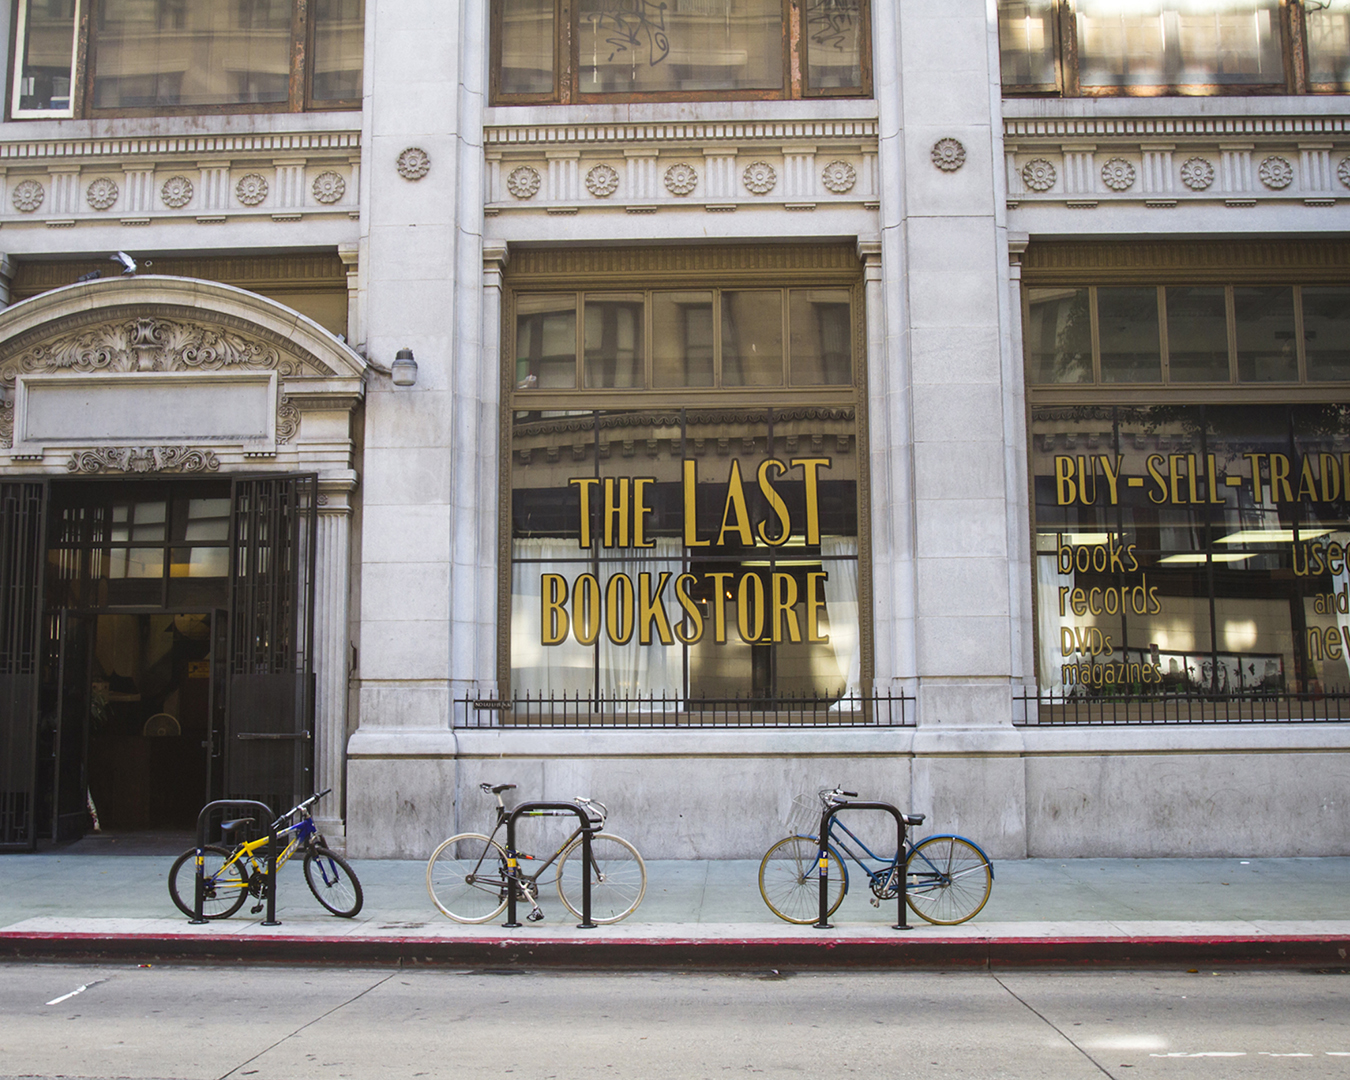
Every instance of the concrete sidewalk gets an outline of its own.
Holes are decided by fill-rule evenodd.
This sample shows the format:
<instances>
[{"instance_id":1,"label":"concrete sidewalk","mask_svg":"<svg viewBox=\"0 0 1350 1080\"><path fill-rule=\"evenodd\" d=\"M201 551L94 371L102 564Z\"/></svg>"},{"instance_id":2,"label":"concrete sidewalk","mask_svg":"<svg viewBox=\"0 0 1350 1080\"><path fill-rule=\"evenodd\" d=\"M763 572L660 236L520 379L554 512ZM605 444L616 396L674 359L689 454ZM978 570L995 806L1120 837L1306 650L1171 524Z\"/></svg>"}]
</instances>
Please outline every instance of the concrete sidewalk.
<instances>
[{"instance_id":1,"label":"concrete sidewalk","mask_svg":"<svg viewBox=\"0 0 1350 1080\"><path fill-rule=\"evenodd\" d=\"M671 968L676 967L792 968L1025 966L1045 964L1209 967L1254 964L1350 968L1350 858L1286 859L1086 860L1044 859L996 863L993 895L977 918L958 927L934 927L908 915L914 929L895 931L896 902L871 906L871 893L855 879L829 930L783 923L768 910L758 894L756 861L649 861L647 895L636 913L621 924L581 931L549 887L540 896L547 919L515 929L455 924L435 911L425 890L423 861L361 861L354 863L366 896L363 911L352 921L328 916L311 897L296 861L281 870L276 927L265 927L246 907L231 919L194 927L172 905L165 883L171 854L112 854L105 840L32 855L0 855L0 958L325 962L351 964L438 963L469 967Z\"/></svg>"}]
</instances>

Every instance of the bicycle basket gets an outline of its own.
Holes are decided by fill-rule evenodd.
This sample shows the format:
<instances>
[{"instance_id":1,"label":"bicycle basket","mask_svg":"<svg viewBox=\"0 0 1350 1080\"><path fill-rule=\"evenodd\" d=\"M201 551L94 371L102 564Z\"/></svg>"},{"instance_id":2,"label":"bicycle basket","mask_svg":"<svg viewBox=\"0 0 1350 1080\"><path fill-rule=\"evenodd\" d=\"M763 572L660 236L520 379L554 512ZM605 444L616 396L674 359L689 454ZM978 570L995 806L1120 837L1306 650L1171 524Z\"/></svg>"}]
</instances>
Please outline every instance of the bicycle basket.
<instances>
[{"instance_id":1,"label":"bicycle basket","mask_svg":"<svg viewBox=\"0 0 1350 1080\"><path fill-rule=\"evenodd\" d=\"M804 794L794 797L785 823L794 834L815 835L818 830L822 811L821 799L816 794Z\"/></svg>"}]
</instances>

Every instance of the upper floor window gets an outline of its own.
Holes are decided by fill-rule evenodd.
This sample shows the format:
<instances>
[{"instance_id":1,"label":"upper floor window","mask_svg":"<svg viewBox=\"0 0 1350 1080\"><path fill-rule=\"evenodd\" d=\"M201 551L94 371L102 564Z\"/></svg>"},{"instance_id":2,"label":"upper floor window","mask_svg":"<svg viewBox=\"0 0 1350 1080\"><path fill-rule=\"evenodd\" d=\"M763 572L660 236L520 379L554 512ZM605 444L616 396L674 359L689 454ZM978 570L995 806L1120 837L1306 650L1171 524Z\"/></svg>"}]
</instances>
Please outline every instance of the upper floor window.
<instances>
[{"instance_id":1,"label":"upper floor window","mask_svg":"<svg viewBox=\"0 0 1350 1080\"><path fill-rule=\"evenodd\" d=\"M362 88L364 0L19 0L10 117L17 119L219 111L296 111L359 106Z\"/></svg>"},{"instance_id":2,"label":"upper floor window","mask_svg":"<svg viewBox=\"0 0 1350 1080\"><path fill-rule=\"evenodd\" d=\"M1233 94L1339 92L1350 89L1350 0L999 0L1002 85L1006 94L1062 94L1066 96Z\"/></svg>"},{"instance_id":3,"label":"upper floor window","mask_svg":"<svg viewBox=\"0 0 1350 1080\"><path fill-rule=\"evenodd\" d=\"M620 100L866 96L871 90L868 0L506 0L493 0L493 99L500 103L562 103Z\"/></svg>"}]
</instances>

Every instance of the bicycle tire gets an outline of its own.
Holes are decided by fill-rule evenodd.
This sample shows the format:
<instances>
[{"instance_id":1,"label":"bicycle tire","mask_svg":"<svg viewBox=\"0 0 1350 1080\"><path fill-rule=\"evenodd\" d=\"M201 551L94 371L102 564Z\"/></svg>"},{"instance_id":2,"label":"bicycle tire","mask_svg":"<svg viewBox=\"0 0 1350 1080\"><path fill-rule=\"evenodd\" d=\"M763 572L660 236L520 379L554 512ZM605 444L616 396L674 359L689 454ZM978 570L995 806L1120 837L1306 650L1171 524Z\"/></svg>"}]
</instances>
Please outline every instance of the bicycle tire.
<instances>
[{"instance_id":1,"label":"bicycle tire","mask_svg":"<svg viewBox=\"0 0 1350 1080\"><path fill-rule=\"evenodd\" d=\"M305 879L312 893L322 906L336 916L350 918L358 914L363 905L363 893L359 880L349 864L341 857L324 847L312 846L307 850L303 865Z\"/></svg>"},{"instance_id":2,"label":"bicycle tire","mask_svg":"<svg viewBox=\"0 0 1350 1080\"><path fill-rule=\"evenodd\" d=\"M799 925L813 924L819 919L819 839L813 836L793 835L779 841L770 847L761 860L758 878L761 897L772 912L783 921ZM826 859L830 882L828 888L834 895L827 895L827 917L835 912L840 905L848 887L847 870L839 854L830 844L826 846Z\"/></svg>"},{"instance_id":3,"label":"bicycle tire","mask_svg":"<svg viewBox=\"0 0 1350 1080\"><path fill-rule=\"evenodd\" d=\"M620 837L600 832L591 838L591 848L594 873L591 882L591 921L599 926L616 923L632 914L645 896L646 882L645 862L632 844ZM565 907L578 919L583 918L582 887L583 841L579 836L564 852L560 861L557 882L558 894Z\"/></svg>"},{"instance_id":4,"label":"bicycle tire","mask_svg":"<svg viewBox=\"0 0 1350 1080\"><path fill-rule=\"evenodd\" d=\"M226 918L238 911L249 894L248 870L238 861L225 865L234 853L220 846L208 846L203 849L205 887L203 907L203 917L210 920ZM180 855L173 864L168 874L168 887L171 898L178 909L190 918L195 918L196 849L192 848Z\"/></svg>"},{"instance_id":5,"label":"bicycle tire","mask_svg":"<svg viewBox=\"0 0 1350 1080\"><path fill-rule=\"evenodd\" d=\"M955 925L972 919L986 904L992 889L992 868L988 859L975 845L958 836L940 835L927 838L914 847L906 862L907 887L906 900L910 909L927 922L939 925Z\"/></svg>"},{"instance_id":6,"label":"bicycle tire","mask_svg":"<svg viewBox=\"0 0 1350 1080\"><path fill-rule=\"evenodd\" d=\"M434 852L427 864L426 880L428 892L437 909L456 922L475 924L488 922L501 913L507 905L507 882L504 875L506 854L501 845L483 834L463 833L448 838ZM460 854L460 845L467 845L467 855Z\"/></svg>"}]
</instances>

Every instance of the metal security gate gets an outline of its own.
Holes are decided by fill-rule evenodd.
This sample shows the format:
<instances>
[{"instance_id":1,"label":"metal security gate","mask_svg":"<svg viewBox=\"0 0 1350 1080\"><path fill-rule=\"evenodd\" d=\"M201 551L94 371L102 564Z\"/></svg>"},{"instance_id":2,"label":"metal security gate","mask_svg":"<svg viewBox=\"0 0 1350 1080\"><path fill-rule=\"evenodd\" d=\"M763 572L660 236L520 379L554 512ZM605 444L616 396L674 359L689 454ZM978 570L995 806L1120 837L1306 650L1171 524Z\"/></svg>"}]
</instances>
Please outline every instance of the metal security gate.
<instances>
[{"instance_id":1,"label":"metal security gate","mask_svg":"<svg viewBox=\"0 0 1350 1080\"><path fill-rule=\"evenodd\" d=\"M224 752L225 798L258 800L280 812L312 792L314 695L313 646L315 544L317 523L317 479L315 475L236 479L232 493L232 565L228 700Z\"/></svg>"},{"instance_id":2,"label":"metal security gate","mask_svg":"<svg viewBox=\"0 0 1350 1080\"><path fill-rule=\"evenodd\" d=\"M40 662L41 584L45 495L45 485L40 482L0 483L0 850L30 850L36 843L36 710Z\"/></svg>"}]
</instances>

